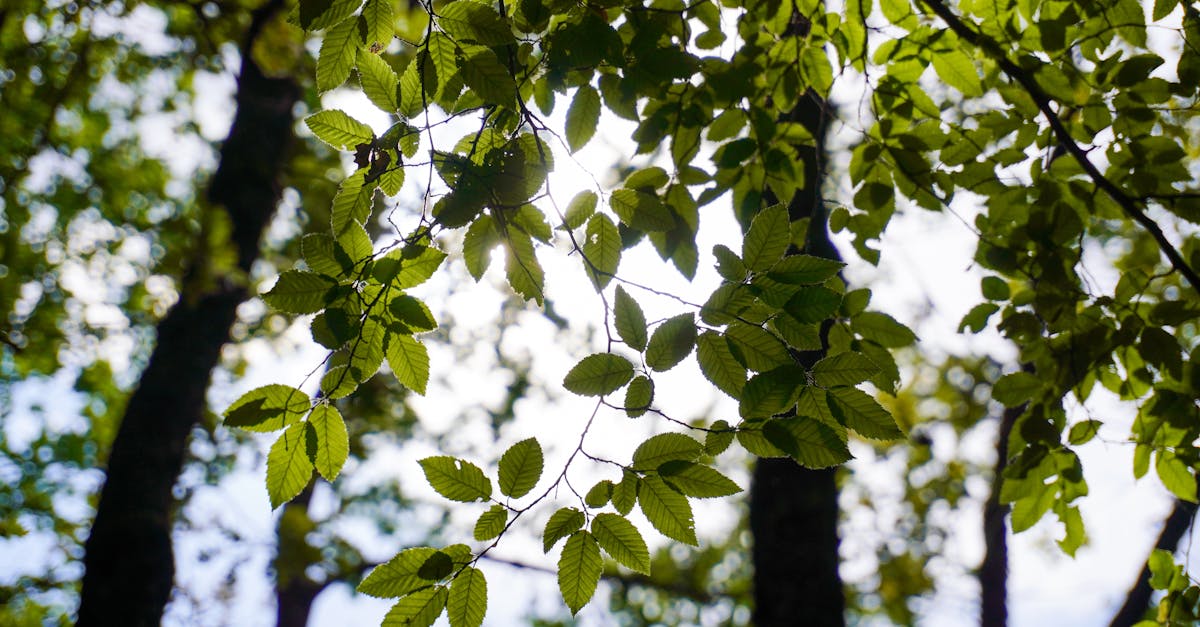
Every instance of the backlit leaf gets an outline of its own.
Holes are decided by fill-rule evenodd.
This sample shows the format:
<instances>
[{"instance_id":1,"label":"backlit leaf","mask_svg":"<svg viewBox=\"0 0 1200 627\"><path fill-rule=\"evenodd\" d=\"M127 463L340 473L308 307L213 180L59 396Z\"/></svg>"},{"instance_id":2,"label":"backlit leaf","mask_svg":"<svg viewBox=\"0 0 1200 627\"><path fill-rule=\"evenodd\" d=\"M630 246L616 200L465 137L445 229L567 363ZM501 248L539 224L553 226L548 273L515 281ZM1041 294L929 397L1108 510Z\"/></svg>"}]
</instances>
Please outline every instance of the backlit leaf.
<instances>
[{"instance_id":1,"label":"backlit leaf","mask_svg":"<svg viewBox=\"0 0 1200 627\"><path fill-rule=\"evenodd\" d=\"M349 442L347 428L339 411L330 404L318 404L308 417L308 436L315 444L315 455L311 457L316 470L327 480L332 482L336 479L349 454Z\"/></svg>"},{"instance_id":2,"label":"backlit leaf","mask_svg":"<svg viewBox=\"0 0 1200 627\"><path fill-rule=\"evenodd\" d=\"M543 534L543 544L544 552L548 553L558 541L581 528L586 520L585 515L580 511L574 508L560 508L547 521Z\"/></svg>"},{"instance_id":3,"label":"backlit leaf","mask_svg":"<svg viewBox=\"0 0 1200 627\"><path fill-rule=\"evenodd\" d=\"M466 567L456 576L450 586L446 609L451 627L478 627L482 624L487 606L487 584L483 572L473 567Z\"/></svg>"},{"instance_id":4,"label":"backlit leaf","mask_svg":"<svg viewBox=\"0 0 1200 627\"><path fill-rule=\"evenodd\" d=\"M512 498L519 498L527 494L536 484L542 474L544 461L542 449L537 440L532 437L513 444L502 456L499 461L499 473L498 480L501 493Z\"/></svg>"},{"instance_id":5,"label":"backlit leaf","mask_svg":"<svg viewBox=\"0 0 1200 627\"><path fill-rule=\"evenodd\" d=\"M558 580L560 591L573 615L578 613L594 594L601 575L603 564L598 543L591 533L585 530L580 530L573 533L568 539L558 563Z\"/></svg>"},{"instance_id":6,"label":"backlit leaf","mask_svg":"<svg viewBox=\"0 0 1200 627\"><path fill-rule=\"evenodd\" d=\"M300 270L288 270L281 274L275 285L261 297L267 304L280 311L297 314L315 313L327 306L326 297L337 283L328 277L312 272Z\"/></svg>"},{"instance_id":7,"label":"backlit leaf","mask_svg":"<svg viewBox=\"0 0 1200 627\"><path fill-rule=\"evenodd\" d=\"M646 349L646 365L657 371L666 371L678 364L692 352L696 339L696 329L693 314L687 313L670 318L659 325L651 336Z\"/></svg>"},{"instance_id":8,"label":"backlit leaf","mask_svg":"<svg viewBox=\"0 0 1200 627\"><path fill-rule=\"evenodd\" d=\"M508 519L508 511L503 505L494 505L479 516L476 522L473 533L475 540L480 541L486 541L495 538L501 534Z\"/></svg>"},{"instance_id":9,"label":"backlit leaf","mask_svg":"<svg viewBox=\"0 0 1200 627\"><path fill-rule=\"evenodd\" d=\"M633 366L628 360L621 356L609 353L600 353L586 357L574 366L566 375L563 384L566 389L576 394L587 396L601 396L611 393L628 383L633 378Z\"/></svg>"},{"instance_id":10,"label":"backlit leaf","mask_svg":"<svg viewBox=\"0 0 1200 627\"><path fill-rule=\"evenodd\" d=\"M782 258L791 242L787 209L781 205L776 205L758 212L744 238L742 258L745 264L750 270L758 272L766 271Z\"/></svg>"},{"instance_id":11,"label":"backlit leaf","mask_svg":"<svg viewBox=\"0 0 1200 627\"><path fill-rule=\"evenodd\" d=\"M416 591L400 599L389 611L385 616L382 623L382 627L431 627L441 615L445 608L448 597L448 589L442 586L435 586Z\"/></svg>"},{"instance_id":12,"label":"backlit leaf","mask_svg":"<svg viewBox=\"0 0 1200 627\"><path fill-rule=\"evenodd\" d=\"M620 234L616 226L606 214L595 214L588 220L582 248L585 259L585 268L597 289L601 290L608 285L617 271L621 257L622 244Z\"/></svg>"},{"instance_id":13,"label":"backlit leaf","mask_svg":"<svg viewBox=\"0 0 1200 627\"><path fill-rule=\"evenodd\" d=\"M448 456L437 456L423 459L419 462L430 485L442 496L453 501L466 502L488 499L492 493L492 486L490 481L477 466L465 461Z\"/></svg>"},{"instance_id":14,"label":"backlit leaf","mask_svg":"<svg viewBox=\"0 0 1200 627\"><path fill-rule=\"evenodd\" d=\"M686 498L671 488L659 476L649 475L642 480L638 496L639 504L647 519L659 531L670 538L693 546L697 546L691 507Z\"/></svg>"},{"instance_id":15,"label":"backlit leaf","mask_svg":"<svg viewBox=\"0 0 1200 627\"><path fill-rule=\"evenodd\" d=\"M596 131L599 122L601 107L601 100L599 92L589 85L584 85L578 88L567 113L565 128L566 139L570 150L574 152L586 145Z\"/></svg>"},{"instance_id":16,"label":"backlit leaf","mask_svg":"<svg viewBox=\"0 0 1200 627\"><path fill-rule=\"evenodd\" d=\"M372 142L374 138L374 134L370 127L365 124L354 119L344 112L338 109L328 109L316 113L305 118L305 124L318 139L335 148L343 150L353 150L357 145Z\"/></svg>"},{"instance_id":17,"label":"backlit leaf","mask_svg":"<svg viewBox=\"0 0 1200 627\"><path fill-rule=\"evenodd\" d=\"M903 438L904 434L899 428L890 414L869 395L862 391L851 387L837 387L827 390L828 406L841 423L865 437L880 440L893 440Z\"/></svg>"},{"instance_id":18,"label":"backlit leaf","mask_svg":"<svg viewBox=\"0 0 1200 627\"><path fill-rule=\"evenodd\" d=\"M267 461L266 485L272 508L276 508L297 496L307 485L312 475L313 467L306 450L305 434L307 427L306 423L291 424L270 448Z\"/></svg>"},{"instance_id":19,"label":"backlit leaf","mask_svg":"<svg viewBox=\"0 0 1200 627\"><path fill-rule=\"evenodd\" d=\"M677 460L692 461L698 458L703 451L701 443L686 435L675 433L662 433L653 436L644 441L635 450L632 458L634 470L654 470L664 463Z\"/></svg>"},{"instance_id":20,"label":"backlit leaf","mask_svg":"<svg viewBox=\"0 0 1200 627\"><path fill-rule=\"evenodd\" d=\"M616 330L620 338L631 348L640 352L646 349L648 331L645 317L639 305L619 284L615 291L614 313Z\"/></svg>"},{"instance_id":21,"label":"backlit leaf","mask_svg":"<svg viewBox=\"0 0 1200 627\"><path fill-rule=\"evenodd\" d=\"M619 563L637 572L650 575L650 556L644 540L636 528L624 516L608 513L600 513L592 520L591 531L600 547Z\"/></svg>"},{"instance_id":22,"label":"backlit leaf","mask_svg":"<svg viewBox=\"0 0 1200 627\"><path fill-rule=\"evenodd\" d=\"M730 350L727 340L720 334L713 331L706 331L697 338L697 361L704 376L721 390L735 399L739 399L746 380L747 372L745 367L739 363Z\"/></svg>"},{"instance_id":23,"label":"backlit leaf","mask_svg":"<svg viewBox=\"0 0 1200 627\"><path fill-rule=\"evenodd\" d=\"M268 432L280 430L299 421L310 410L311 404L308 394L289 386L278 384L271 384L251 390L240 397L224 411L225 425L255 432Z\"/></svg>"},{"instance_id":24,"label":"backlit leaf","mask_svg":"<svg viewBox=\"0 0 1200 627\"><path fill-rule=\"evenodd\" d=\"M672 487L687 496L701 498L713 498L733 495L741 491L740 487L718 471L706 465L685 461L671 461L659 466L660 476Z\"/></svg>"},{"instance_id":25,"label":"backlit leaf","mask_svg":"<svg viewBox=\"0 0 1200 627\"><path fill-rule=\"evenodd\" d=\"M812 367L812 373L816 384L823 387L846 386L852 386L867 380L875 375L880 370L872 361L862 354L853 352L846 352L830 356L820 360Z\"/></svg>"}]
</instances>

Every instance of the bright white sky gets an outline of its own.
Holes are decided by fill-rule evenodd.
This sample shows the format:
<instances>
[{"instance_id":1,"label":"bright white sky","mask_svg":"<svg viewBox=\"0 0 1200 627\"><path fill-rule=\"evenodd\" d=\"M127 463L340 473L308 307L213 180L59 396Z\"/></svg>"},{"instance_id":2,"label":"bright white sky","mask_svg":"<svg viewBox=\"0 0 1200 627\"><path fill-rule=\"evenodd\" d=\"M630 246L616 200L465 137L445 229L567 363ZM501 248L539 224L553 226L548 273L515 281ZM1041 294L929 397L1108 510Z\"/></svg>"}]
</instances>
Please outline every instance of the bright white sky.
<instances>
[{"instance_id":1,"label":"bright white sky","mask_svg":"<svg viewBox=\"0 0 1200 627\"><path fill-rule=\"evenodd\" d=\"M1071 560L1052 544L1061 532L1052 517L1010 541L1010 608L1012 625L1105 625L1145 558L1172 500L1153 477L1135 483L1131 474L1132 447L1124 444L1132 414L1113 400L1101 394L1072 417L1080 421L1086 412L1105 421L1102 437L1079 449L1092 493L1080 502L1091 541ZM475 450L436 451L428 442L416 441L343 476L343 482L398 475L409 495L444 504L425 484L415 461L430 454L451 453L486 463L512 442L535 435L548 451L545 477L555 477L593 406L560 390L561 375L582 356L602 349L602 345L585 346L582 333L566 344L549 342L555 331L540 315L530 314L504 339L507 354L532 354L532 378L550 390L550 398L537 394L518 405L518 417L496 445L486 426L463 418L464 407L497 402L507 381L480 356L466 361L470 375L449 347L431 347L434 373L428 395L416 405L428 433L454 431L475 441ZM962 201L953 208L959 216L908 209L899 212L882 243L883 267L876 269L853 257L847 241L839 246L849 263L849 282L874 289L873 306L913 325L927 354L972 352L1012 363L1013 349L993 332L964 337L955 331L963 314L979 300L978 273L971 261L976 240L964 225L977 209ZM275 523L263 488L264 458L239 461L239 469L219 486L200 491L187 509L190 517L219 520L242 531L251 550L238 568L239 586L229 608L196 608L182 602L172 605L167 624L272 625L273 603L267 572ZM645 244L625 254L620 273L700 303L718 281L706 254L717 241L739 248L726 200L704 208L699 246L702 256L697 281L687 284ZM439 314L450 313L461 333L493 324L503 298L502 258L497 258L485 279L475 286L457 259L448 261L450 272L421 287L419 295ZM296 342L283 351L258 341L244 348L253 365L245 378L234 383L220 374L209 398L218 411L248 388L267 383L296 384L323 359L301 320L288 334ZM549 184L559 207L594 181L611 185L610 164L625 154L630 125L605 117L593 142L571 160L562 146L555 146L558 167ZM553 577L484 563L489 582L488 625L515 625L535 607L544 615L562 608ZM547 295L578 330L601 325L601 304L561 240L554 249L538 251L547 272ZM692 358L676 369L657 378L656 405L677 418L737 416L734 403L705 384ZM977 582L949 568L935 597L921 604L923 624L953 626L976 622ZM625 460L639 439L667 425L648 416L634 422L617 413L602 413L588 437L588 452ZM312 625L376 624L391 603L353 594L347 586L333 586L317 599ZM206 598L227 559L203 565L195 560L199 551L221 539L200 533L179 535L179 583ZM222 137L230 121L232 79L202 75L196 112L207 137ZM535 536L551 506L496 550L496 555L552 566L558 550L543 558ZM981 520L973 516L956 521L948 558L970 569L982 558ZM4 426L9 437L21 438L32 404L52 395L43 384L27 384L14 389L14 416ZM339 92L326 97L325 106L344 108L382 132L389 122L360 97ZM728 528L733 513L719 502L697 510L699 534L713 537ZM385 560L397 549L420 538L375 538L365 527L354 532L369 540L368 558ZM685 311L676 302L631 290L652 320ZM855 474L885 486L890 469L871 466L869 449L856 446ZM40 545L37 540L0 542L0 564L18 564ZM412 172L400 197L399 222L411 216L424 178ZM47 421L61 426L78 420L79 406L58 401L46 408ZM602 592L582 614L584 625L611 625ZM460 529L446 535L467 539L478 508L458 506L451 519ZM601 476L590 462L577 460L570 477L581 490ZM962 444L970 454L985 460L992 452L992 435L982 433ZM852 521L844 526L844 549L852 551L859 533L870 533ZM843 567L847 578L869 576L870 562L850 561ZM1088 267L1101 283L1115 280L1099 258ZM550 127L559 129L569 100L561 97ZM467 129L444 129L439 145L450 145ZM634 518L651 544L663 541L647 523ZM735 466L729 473L746 488L747 474ZM290 228L284 219L273 226L280 234ZM0 582L16 574L0 568Z\"/></svg>"}]
</instances>

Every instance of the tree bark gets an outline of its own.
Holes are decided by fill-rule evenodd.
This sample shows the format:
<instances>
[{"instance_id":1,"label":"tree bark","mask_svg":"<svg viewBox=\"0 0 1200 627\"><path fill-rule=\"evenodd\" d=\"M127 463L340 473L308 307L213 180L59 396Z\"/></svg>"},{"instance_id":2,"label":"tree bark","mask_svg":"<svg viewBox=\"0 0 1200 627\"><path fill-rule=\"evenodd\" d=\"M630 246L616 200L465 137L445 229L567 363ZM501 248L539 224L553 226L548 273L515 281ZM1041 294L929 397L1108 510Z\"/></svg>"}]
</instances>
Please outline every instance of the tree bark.
<instances>
[{"instance_id":1,"label":"tree bark","mask_svg":"<svg viewBox=\"0 0 1200 627\"><path fill-rule=\"evenodd\" d=\"M157 343L136 390L132 394L112 448L95 520L85 547L85 569L77 624L84 627L119 624L137 626L158 625L173 585L174 565L171 541L173 488L182 466L188 436L203 415L208 381L235 319L237 306L249 296L243 279L220 277L196 294L186 291L157 327ZM283 2L273 1L254 13L244 46L236 99L237 113L209 189L210 211L228 211L240 270L247 273L258 254L260 237L278 202L280 191L277 182L292 135L292 109L301 92L291 80L266 78L250 56L251 44Z\"/></svg>"},{"instance_id":2,"label":"tree bark","mask_svg":"<svg viewBox=\"0 0 1200 627\"><path fill-rule=\"evenodd\" d=\"M985 555L978 572L981 589L980 627L1004 627L1007 623L1007 578L1008 574L1007 529L1005 521L1010 508L1000 502L1000 490L1008 460L1008 443L1015 420L1026 410L1023 406L1006 409L1001 416L996 445L997 459L990 495L984 506L983 517Z\"/></svg>"},{"instance_id":3,"label":"tree bark","mask_svg":"<svg viewBox=\"0 0 1200 627\"><path fill-rule=\"evenodd\" d=\"M1151 575L1147 559L1136 581L1129 591L1123 604L1110 623L1110 627L1130 627L1143 619L1149 607L1153 591L1150 585ZM1176 500L1175 504L1165 521L1154 548L1169 551L1175 551L1180 541L1190 528L1197 509L1196 504L1181 500Z\"/></svg>"},{"instance_id":4,"label":"tree bark","mask_svg":"<svg viewBox=\"0 0 1200 627\"><path fill-rule=\"evenodd\" d=\"M801 467L792 459L760 459L756 464L750 490L750 528L753 536L754 590L754 623L760 627L806 625L833 627L844 625L845 599L839 572L838 493L835 469L812 470ZM823 163L828 114L827 103L810 91L801 97L797 105L779 120L803 123L816 140L816 146L797 146L803 166L804 186L787 202L791 221L809 219L808 239L803 253L833 259L841 259L828 236L826 214L821 198L824 175ZM805 16L794 11L790 29L801 35L807 32L809 23ZM826 353L822 350L796 354L796 359L809 368ZM764 204L769 205L776 201L769 189L763 193ZM823 343L829 327L824 324L822 331Z\"/></svg>"}]
</instances>

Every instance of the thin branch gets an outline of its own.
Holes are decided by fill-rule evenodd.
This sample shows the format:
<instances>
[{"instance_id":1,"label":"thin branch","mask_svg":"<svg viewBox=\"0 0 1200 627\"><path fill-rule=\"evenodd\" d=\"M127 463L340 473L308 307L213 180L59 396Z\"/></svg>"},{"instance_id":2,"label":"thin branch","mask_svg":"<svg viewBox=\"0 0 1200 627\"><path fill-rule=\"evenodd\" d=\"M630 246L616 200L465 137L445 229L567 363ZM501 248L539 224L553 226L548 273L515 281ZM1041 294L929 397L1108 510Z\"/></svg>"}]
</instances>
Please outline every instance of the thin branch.
<instances>
[{"instance_id":1,"label":"thin branch","mask_svg":"<svg viewBox=\"0 0 1200 627\"><path fill-rule=\"evenodd\" d=\"M939 0L919 0L944 21L962 39L982 50L997 63L1001 70L1025 90L1045 117L1059 142L1077 161L1096 186L1107 194L1136 222L1143 226L1155 240L1172 265L1191 285L1194 290L1200 291L1200 275L1193 269L1169 240L1155 221L1147 215L1136 199L1122 190L1102 173L1088 158L1087 153L1072 137L1062 120L1052 106L1052 100L1040 87L1031 74L1010 60L1005 50L994 40L970 27Z\"/></svg>"},{"instance_id":2,"label":"thin branch","mask_svg":"<svg viewBox=\"0 0 1200 627\"><path fill-rule=\"evenodd\" d=\"M650 577L639 573L625 573L607 570L601 576L604 580L624 586L641 586L655 589L678 597L682 597L703 604L712 603L721 599L730 598L729 594L719 593L712 593L689 586L677 581L673 582L657 581ZM508 559L487 554L481 557L486 561L549 575L557 575L558 571L554 568Z\"/></svg>"}]
</instances>

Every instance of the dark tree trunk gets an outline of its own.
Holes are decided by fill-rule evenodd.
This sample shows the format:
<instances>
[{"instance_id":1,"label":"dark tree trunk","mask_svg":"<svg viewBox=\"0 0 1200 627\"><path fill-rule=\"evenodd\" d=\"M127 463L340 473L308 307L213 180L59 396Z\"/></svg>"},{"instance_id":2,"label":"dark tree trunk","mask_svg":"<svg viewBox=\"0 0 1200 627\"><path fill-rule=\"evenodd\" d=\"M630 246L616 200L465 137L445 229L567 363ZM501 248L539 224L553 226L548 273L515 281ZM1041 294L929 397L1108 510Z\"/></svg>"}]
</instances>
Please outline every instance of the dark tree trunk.
<instances>
[{"instance_id":1,"label":"dark tree trunk","mask_svg":"<svg viewBox=\"0 0 1200 627\"><path fill-rule=\"evenodd\" d=\"M789 459L762 459L756 463L750 491L750 526L753 537L754 589L754 623L760 627L807 625L833 627L844 625L844 592L839 573L838 494L835 469L813 470L801 467ZM804 185L787 204L791 221L809 219L808 241L803 252L832 259L840 259L828 236L825 209L821 200L824 171L823 164L828 112L826 103L810 91L802 97L794 109L779 118L803 124L816 140L816 146L797 146L804 168ZM796 354L799 363L809 367L824 355L824 350ZM792 17L792 30L802 36L808 29L808 20L797 12ZM766 189L762 204L769 205L778 200ZM829 328L822 328L822 339Z\"/></svg>"},{"instance_id":2,"label":"dark tree trunk","mask_svg":"<svg viewBox=\"0 0 1200 627\"><path fill-rule=\"evenodd\" d=\"M1142 568L1136 581L1128 593L1125 602L1110 623L1110 627L1130 627L1140 621L1149 609L1150 601L1153 591L1150 585L1151 574L1147 562ZM1153 548L1169 551L1175 551L1180 541L1190 528L1197 509L1196 504L1181 500L1176 500L1174 507L1164 522L1163 527Z\"/></svg>"},{"instance_id":3,"label":"dark tree trunk","mask_svg":"<svg viewBox=\"0 0 1200 627\"><path fill-rule=\"evenodd\" d=\"M984 505L983 518L985 555L978 573L981 590L981 604L980 627L1004 627L1007 623L1007 584L1008 566L1006 518L1010 507L1000 502L1000 489L1008 460L1008 442L1016 419L1024 412L1025 406L1006 409L1001 417L996 444L997 458L990 496Z\"/></svg>"},{"instance_id":4,"label":"dark tree trunk","mask_svg":"<svg viewBox=\"0 0 1200 627\"><path fill-rule=\"evenodd\" d=\"M320 561L320 552L306 541L307 535L316 525L309 514L309 506L312 495L312 483L296 497L285 505L276 527L277 550L274 565L277 627L306 627L313 603L317 595L324 589L325 585L312 580L306 573L307 569Z\"/></svg>"},{"instance_id":5,"label":"dark tree trunk","mask_svg":"<svg viewBox=\"0 0 1200 627\"><path fill-rule=\"evenodd\" d=\"M188 436L205 412L205 392L236 315L236 307L249 296L243 281L235 277L219 277L211 284L192 291L185 288L179 301L158 325L156 345L136 390L132 394L109 456L105 482L85 552L78 625L85 627L111 625L158 626L173 585L174 567L171 539L174 485L182 465ZM228 211L233 227L232 238L238 252L238 267L245 272L258 255L259 239L276 206L280 192L277 181L292 134L292 109L300 94L293 81L264 77L251 58L249 46L282 2L272 2L255 13L246 40L236 99L237 113L208 192L213 211Z\"/></svg>"}]
</instances>

